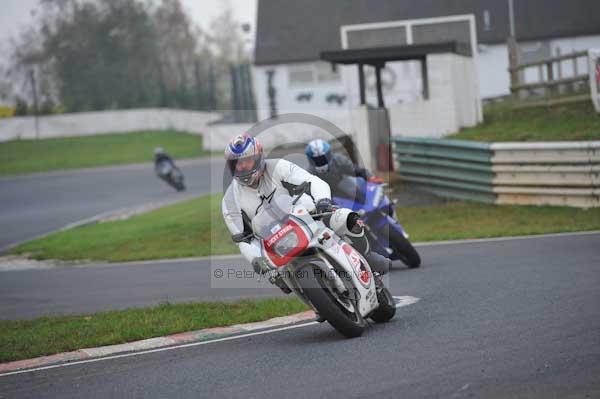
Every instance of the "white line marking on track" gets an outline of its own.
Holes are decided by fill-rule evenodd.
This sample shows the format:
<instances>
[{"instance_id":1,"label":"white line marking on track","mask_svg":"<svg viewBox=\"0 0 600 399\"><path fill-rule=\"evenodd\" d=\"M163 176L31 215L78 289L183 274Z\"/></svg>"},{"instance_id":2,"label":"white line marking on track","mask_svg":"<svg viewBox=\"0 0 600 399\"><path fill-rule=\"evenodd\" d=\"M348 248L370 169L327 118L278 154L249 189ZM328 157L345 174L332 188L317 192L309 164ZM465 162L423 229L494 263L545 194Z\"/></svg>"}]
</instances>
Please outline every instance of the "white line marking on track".
<instances>
[{"instance_id":1,"label":"white line marking on track","mask_svg":"<svg viewBox=\"0 0 600 399\"><path fill-rule=\"evenodd\" d=\"M553 238L574 236L591 235L600 234L599 229L594 231L571 232L565 233L556 233L533 235L514 236L502 237L471 239L453 240L443 241L421 242L414 243L414 247L442 246L447 245L468 244L477 243L495 242L517 240L541 239L548 238Z\"/></svg>"},{"instance_id":2,"label":"white line marking on track","mask_svg":"<svg viewBox=\"0 0 600 399\"><path fill-rule=\"evenodd\" d=\"M295 329L320 324L315 321L310 322L266 330L204 341L195 342L184 344L160 348L122 354L90 359L52 365L29 369L16 371L0 374L0 377L34 372L77 365L130 357L179 349L186 348L227 341L272 333L282 331ZM407 306L418 302L420 298L409 296L393 296L396 303L396 308Z\"/></svg>"},{"instance_id":3,"label":"white line marking on track","mask_svg":"<svg viewBox=\"0 0 600 399\"><path fill-rule=\"evenodd\" d=\"M411 305L419 301L421 299L420 298L409 296L393 296L394 299L396 303L395 307L398 308Z\"/></svg>"},{"instance_id":4,"label":"white line marking on track","mask_svg":"<svg viewBox=\"0 0 600 399\"><path fill-rule=\"evenodd\" d=\"M36 368L5 373L0 375L2 377L12 375L32 372L52 369L83 364L129 357L178 349L192 347L214 343L228 341L243 338L271 333L275 332L300 328L320 323L314 321L306 323L300 324L262 331L232 336L206 341L202 341L179 345L142 351L91 359L77 361L40 367Z\"/></svg>"}]
</instances>

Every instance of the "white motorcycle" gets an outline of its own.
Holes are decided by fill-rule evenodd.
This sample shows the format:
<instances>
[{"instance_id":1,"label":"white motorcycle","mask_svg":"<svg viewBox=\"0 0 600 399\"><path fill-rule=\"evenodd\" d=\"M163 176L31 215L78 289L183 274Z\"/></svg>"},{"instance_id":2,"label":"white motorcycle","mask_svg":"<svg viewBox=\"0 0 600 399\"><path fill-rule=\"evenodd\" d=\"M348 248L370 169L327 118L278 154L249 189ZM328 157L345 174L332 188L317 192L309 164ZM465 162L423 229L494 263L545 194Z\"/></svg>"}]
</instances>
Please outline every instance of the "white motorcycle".
<instances>
[{"instance_id":1,"label":"white motorcycle","mask_svg":"<svg viewBox=\"0 0 600 399\"><path fill-rule=\"evenodd\" d=\"M366 317L376 322L386 322L394 317L396 310L393 297L377 273L373 273L369 265L362 255L325 225L320 219L330 213L312 214L298 201L302 194L294 198L284 195L273 198L270 203L264 205L253 219L252 224L254 233L262 242L262 256L259 261L269 272L269 280L281 287L285 285L316 311L340 333L349 338L360 336L367 327Z\"/></svg>"}]
</instances>

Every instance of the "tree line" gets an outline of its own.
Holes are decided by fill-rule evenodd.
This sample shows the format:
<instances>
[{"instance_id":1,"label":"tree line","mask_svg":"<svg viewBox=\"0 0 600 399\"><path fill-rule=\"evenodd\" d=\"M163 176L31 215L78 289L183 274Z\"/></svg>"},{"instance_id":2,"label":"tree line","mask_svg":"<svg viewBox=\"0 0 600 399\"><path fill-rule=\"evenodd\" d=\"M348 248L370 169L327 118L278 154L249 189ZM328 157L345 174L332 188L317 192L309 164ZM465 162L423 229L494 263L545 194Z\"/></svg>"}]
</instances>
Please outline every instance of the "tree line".
<instances>
[{"instance_id":1,"label":"tree line","mask_svg":"<svg viewBox=\"0 0 600 399\"><path fill-rule=\"evenodd\" d=\"M199 110L227 109L232 106L230 73L233 66L249 62L249 57L244 48L241 25L233 19L231 9L225 9L212 23L209 31L205 32L193 24L179 0L161 0L156 4L141 0L40 0L35 23L12 42L11 64L5 77L17 87L16 92L27 93L16 98L17 115L30 112L33 104L37 104L39 113L67 112L148 107L168 107Z\"/></svg>"}]
</instances>

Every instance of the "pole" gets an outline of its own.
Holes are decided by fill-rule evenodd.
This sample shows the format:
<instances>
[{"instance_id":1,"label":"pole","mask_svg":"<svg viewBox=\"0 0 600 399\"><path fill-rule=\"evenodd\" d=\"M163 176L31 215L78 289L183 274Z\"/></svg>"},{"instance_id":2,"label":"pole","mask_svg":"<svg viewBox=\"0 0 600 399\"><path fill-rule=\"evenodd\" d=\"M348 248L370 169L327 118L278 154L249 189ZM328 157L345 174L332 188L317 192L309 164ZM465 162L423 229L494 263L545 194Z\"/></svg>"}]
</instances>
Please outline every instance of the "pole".
<instances>
[{"instance_id":1,"label":"pole","mask_svg":"<svg viewBox=\"0 0 600 399\"><path fill-rule=\"evenodd\" d=\"M515 38L516 39L515 27L514 12L514 0L508 0L509 18L510 32L510 36Z\"/></svg>"},{"instance_id":2,"label":"pole","mask_svg":"<svg viewBox=\"0 0 600 399\"><path fill-rule=\"evenodd\" d=\"M39 139L39 118L38 99L36 83L35 78L35 73L33 68L32 68L29 73L30 81L32 88L33 97L34 101L35 126L36 139Z\"/></svg>"},{"instance_id":3,"label":"pole","mask_svg":"<svg viewBox=\"0 0 600 399\"><path fill-rule=\"evenodd\" d=\"M358 64L359 80L360 105L365 105L366 101L365 84L364 65L362 64Z\"/></svg>"},{"instance_id":4,"label":"pole","mask_svg":"<svg viewBox=\"0 0 600 399\"><path fill-rule=\"evenodd\" d=\"M376 86L377 90L378 108L384 108L384 103L381 78L381 73L382 65L377 65L375 70L376 76Z\"/></svg>"},{"instance_id":5,"label":"pole","mask_svg":"<svg viewBox=\"0 0 600 399\"><path fill-rule=\"evenodd\" d=\"M519 91L512 88L520 84L520 74L521 72L515 69L519 64L519 59L518 48L516 38L516 34L514 12L514 0L508 0L509 22L509 31L510 31L507 43L509 59L511 90L513 100L519 100Z\"/></svg>"}]
</instances>

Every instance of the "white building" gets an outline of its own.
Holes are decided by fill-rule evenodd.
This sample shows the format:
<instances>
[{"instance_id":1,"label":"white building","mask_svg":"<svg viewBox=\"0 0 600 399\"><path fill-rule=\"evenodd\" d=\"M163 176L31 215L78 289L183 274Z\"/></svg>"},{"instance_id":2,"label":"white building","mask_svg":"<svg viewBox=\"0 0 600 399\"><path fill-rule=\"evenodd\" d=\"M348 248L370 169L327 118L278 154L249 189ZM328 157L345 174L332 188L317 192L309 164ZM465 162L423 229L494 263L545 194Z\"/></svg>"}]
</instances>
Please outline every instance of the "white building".
<instances>
[{"instance_id":1,"label":"white building","mask_svg":"<svg viewBox=\"0 0 600 399\"><path fill-rule=\"evenodd\" d=\"M477 82L480 99L509 95L508 53L506 43L509 30L508 5L507 0L418 0L326 0L259 0L258 8L255 62L253 77L259 119L267 118L275 112L309 112L321 116L342 115L359 104L357 68L353 66L343 66L333 70L328 63L320 61L320 52L351 48L379 47L440 42L452 40L474 45ZM517 39L521 50L521 62L533 61L559 53L563 54L600 46L600 0L515 0L515 23ZM395 122L393 110L395 104L408 104L421 101L422 83L420 66L415 62L387 63L382 77L386 104L391 111L392 134L404 134L400 121ZM563 78L585 72L587 67L582 59L579 65L566 64L560 72ZM373 70L368 69L366 82L367 92L367 103L376 104ZM537 80L536 71L530 71L525 81ZM472 25L461 23L468 15L472 17ZM423 24L417 21L436 21L432 24ZM432 135L443 135L452 132L444 131Z\"/></svg>"}]
</instances>

